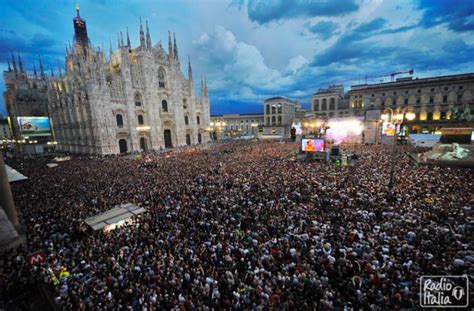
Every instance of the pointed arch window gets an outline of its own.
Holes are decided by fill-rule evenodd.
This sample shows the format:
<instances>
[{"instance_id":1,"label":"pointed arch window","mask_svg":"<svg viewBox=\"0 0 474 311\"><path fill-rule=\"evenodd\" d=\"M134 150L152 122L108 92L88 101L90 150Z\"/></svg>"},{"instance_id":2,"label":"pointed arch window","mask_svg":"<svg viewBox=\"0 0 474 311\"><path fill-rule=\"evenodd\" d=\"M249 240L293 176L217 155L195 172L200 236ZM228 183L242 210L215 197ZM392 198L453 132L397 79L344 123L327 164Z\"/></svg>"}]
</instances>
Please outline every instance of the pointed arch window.
<instances>
[{"instance_id":1,"label":"pointed arch window","mask_svg":"<svg viewBox=\"0 0 474 311\"><path fill-rule=\"evenodd\" d=\"M163 68L159 68L158 73L158 83L160 88L165 88L165 72Z\"/></svg>"},{"instance_id":2,"label":"pointed arch window","mask_svg":"<svg viewBox=\"0 0 474 311\"><path fill-rule=\"evenodd\" d=\"M143 115L138 115L138 124L140 125L144 125L144 119Z\"/></svg>"},{"instance_id":3,"label":"pointed arch window","mask_svg":"<svg viewBox=\"0 0 474 311\"><path fill-rule=\"evenodd\" d=\"M200 125L200 116L197 116L196 119L197 124Z\"/></svg>"},{"instance_id":4,"label":"pointed arch window","mask_svg":"<svg viewBox=\"0 0 474 311\"><path fill-rule=\"evenodd\" d=\"M168 104L166 100L162 100L162 111L164 112L168 112Z\"/></svg>"},{"instance_id":5,"label":"pointed arch window","mask_svg":"<svg viewBox=\"0 0 474 311\"><path fill-rule=\"evenodd\" d=\"M135 106L142 106L142 100L141 96L139 92L136 92L135 95L135 100L134 98L135 104Z\"/></svg>"},{"instance_id":6,"label":"pointed arch window","mask_svg":"<svg viewBox=\"0 0 474 311\"><path fill-rule=\"evenodd\" d=\"M116 117L116 122L118 127L121 128L123 127L123 116L121 114L117 114Z\"/></svg>"},{"instance_id":7,"label":"pointed arch window","mask_svg":"<svg viewBox=\"0 0 474 311\"><path fill-rule=\"evenodd\" d=\"M189 117L187 116L185 116L185 124L188 125L189 125Z\"/></svg>"}]
</instances>

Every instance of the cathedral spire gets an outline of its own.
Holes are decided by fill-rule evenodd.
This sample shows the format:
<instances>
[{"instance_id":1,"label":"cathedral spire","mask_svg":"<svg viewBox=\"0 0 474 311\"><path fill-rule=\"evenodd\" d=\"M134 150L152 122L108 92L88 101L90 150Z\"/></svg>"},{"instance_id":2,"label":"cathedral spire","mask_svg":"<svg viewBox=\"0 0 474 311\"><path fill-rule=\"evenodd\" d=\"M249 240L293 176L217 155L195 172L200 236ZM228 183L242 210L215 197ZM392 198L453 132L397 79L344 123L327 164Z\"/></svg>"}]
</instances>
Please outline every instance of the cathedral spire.
<instances>
[{"instance_id":1,"label":"cathedral spire","mask_svg":"<svg viewBox=\"0 0 474 311\"><path fill-rule=\"evenodd\" d=\"M179 60L178 55L178 50L177 46L175 33L173 33L174 41L174 58L177 60Z\"/></svg>"},{"instance_id":2,"label":"cathedral spire","mask_svg":"<svg viewBox=\"0 0 474 311\"><path fill-rule=\"evenodd\" d=\"M62 81L62 72L60 64L60 62L58 59L58 69L59 77Z\"/></svg>"},{"instance_id":3,"label":"cathedral spire","mask_svg":"<svg viewBox=\"0 0 474 311\"><path fill-rule=\"evenodd\" d=\"M37 78L37 74L35 62L33 62L33 73L35 78Z\"/></svg>"},{"instance_id":4,"label":"cathedral spire","mask_svg":"<svg viewBox=\"0 0 474 311\"><path fill-rule=\"evenodd\" d=\"M204 79L202 73L201 76L201 97L204 97Z\"/></svg>"},{"instance_id":5,"label":"cathedral spire","mask_svg":"<svg viewBox=\"0 0 474 311\"><path fill-rule=\"evenodd\" d=\"M113 51L111 39L110 41L109 44L110 42L109 50L110 60L112 57Z\"/></svg>"},{"instance_id":6,"label":"cathedral spire","mask_svg":"<svg viewBox=\"0 0 474 311\"><path fill-rule=\"evenodd\" d=\"M65 42L65 45L66 55L70 54L69 53L68 46Z\"/></svg>"},{"instance_id":7,"label":"cathedral spire","mask_svg":"<svg viewBox=\"0 0 474 311\"><path fill-rule=\"evenodd\" d=\"M128 27L126 27L127 35L127 44L128 48L131 48L131 44L129 34Z\"/></svg>"},{"instance_id":8,"label":"cathedral spire","mask_svg":"<svg viewBox=\"0 0 474 311\"><path fill-rule=\"evenodd\" d=\"M39 62L40 70L40 74L41 78L45 78L45 76L43 64L40 55L39 58Z\"/></svg>"},{"instance_id":9,"label":"cathedral spire","mask_svg":"<svg viewBox=\"0 0 474 311\"><path fill-rule=\"evenodd\" d=\"M8 71L12 71L11 68L9 59L7 58L8 67Z\"/></svg>"},{"instance_id":10,"label":"cathedral spire","mask_svg":"<svg viewBox=\"0 0 474 311\"><path fill-rule=\"evenodd\" d=\"M124 46L123 35L121 31L120 32L120 45L123 47Z\"/></svg>"},{"instance_id":11,"label":"cathedral spire","mask_svg":"<svg viewBox=\"0 0 474 311\"><path fill-rule=\"evenodd\" d=\"M15 59L13 49L12 52L12 64L14 72L17 72L16 62Z\"/></svg>"},{"instance_id":12,"label":"cathedral spire","mask_svg":"<svg viewBox=\"0 0 474 311\"><path fill-rule=\"evenodd\" d=\"M169 50L168 53L170 57L173 57L173 48L171 38L171 32L169 31L168 49Z\"/></svg>"},{"instance_id":13,"label":"cathedral spire","mask_svg":"<svg viewBox=\"0 0 474 311\"><path fill-rule=\"evenodd\" d=\"M140 47L143 51L146 47L145 42L145 37L142 24L142 20L140 16L139 21L140 19L140 29L139 33L140 37Z\"/></svg>"},{"instance_id":14,"label":"cathedral spire","mask_svg":"<svg viewBox=\"0 0 474 311\"><path fill-rule=\"evenodd\" d=\"M205 97L208 97L208 91L207 82L205 76L204 77L204 91Z\"/></svg>"},{"instance_id":15,"label":"cathedral spire","mask_svg":"<svg viewBox=\"0 0 474 311\"><path fill-rule=\"evenodd\" d=\"M192 70L191 61L190 63L190 58L188 55L188 77L189 81L192 81L193 79Z\"/></svg>"},{"instance_id":16,"label":"cathedral spire","mask_svg":"<svg viewBox=\"0 0 474 311\"><path fill-rule=\"evenodd\" d=\"M152 47L152 43L150 34L148 25L148 21L146 21L146 41L147 47L151 52Z\"/></svg>"},{"instance_id":17,"label":"cathedral spire","mask_svg":"<svg viewBox=\"0 0 474 311\"><path fill-rule=\"evenodd\" d=\"M24 73L24 69L23 64L20 53L18 51L19 66L21 74L22 73Z\"/></svg>"},{"instance_id":18,"label":"cathedral spire","mask_svg":"<svg viewBox=\"0 0 474 311\"><path fill-rule=\"evenodd\" d=\"M117 39L118 49L122 48L121 47L120 40L120 35L121 34L117 33Z\"/></svg>"}]
</instances>

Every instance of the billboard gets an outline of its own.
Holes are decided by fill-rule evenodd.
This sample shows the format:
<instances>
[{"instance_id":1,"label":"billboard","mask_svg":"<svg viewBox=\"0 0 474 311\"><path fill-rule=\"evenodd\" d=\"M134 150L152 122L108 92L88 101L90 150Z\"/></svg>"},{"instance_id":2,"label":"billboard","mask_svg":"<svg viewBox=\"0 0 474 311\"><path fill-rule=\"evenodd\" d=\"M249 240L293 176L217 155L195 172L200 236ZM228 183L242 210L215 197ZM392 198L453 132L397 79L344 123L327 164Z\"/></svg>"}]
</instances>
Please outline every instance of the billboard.
<instances>
[{"instance_id":1,"label":"billboard","mask_svg":"<svg viewBox=\"0 0 474 311\"><path fill-rule=\"evenodd\" d=\"M394 136L396 132L396 128L394 123L388 122L383 122L382 127L382 134L388 136Z\"/></svg>"},{"instance_id":2,"label":"billboard","mask_svg":"<svg viewBox=\"0 0 474 311\"><path fill-rule=\"evenodd\" d=\"M19 117L17 118L21 134L24 136L50 136L51 134L49 119L48 117Z\"/></svg>"},{"instance_id":3,"label":"billboard","mask_svg":"<svg viewBox=\"0 0 474 311\"><path fill-rule=\"evenodd\" d=\"M302 146L301 144L302 151L309 152L323 152L325 143L324 144L324 139L302 139Z\"/></svg>"}]
</instances>

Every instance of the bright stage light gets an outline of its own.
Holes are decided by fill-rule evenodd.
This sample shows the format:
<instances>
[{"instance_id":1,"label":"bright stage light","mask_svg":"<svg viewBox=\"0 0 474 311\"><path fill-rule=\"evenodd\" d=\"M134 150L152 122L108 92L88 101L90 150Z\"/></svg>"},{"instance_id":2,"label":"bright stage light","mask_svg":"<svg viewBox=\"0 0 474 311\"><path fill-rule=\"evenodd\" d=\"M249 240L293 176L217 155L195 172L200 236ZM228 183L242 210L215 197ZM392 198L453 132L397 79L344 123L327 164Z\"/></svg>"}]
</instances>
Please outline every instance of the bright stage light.
<instances>
[{"instance_id":1,"label":"bright stage light","mask_svg":"<svg viewBox=\"0 0 474 311\"><path fill-rule=\"evenodd\" d=\"M333 120L329 121L329 128L327 131L327 138L334 140L334 145L338 145L342 143L346 140L351 137L360 136L364 128L362 122L356 119L348 119L344 120Z\"/></svg>"}]
</instances>

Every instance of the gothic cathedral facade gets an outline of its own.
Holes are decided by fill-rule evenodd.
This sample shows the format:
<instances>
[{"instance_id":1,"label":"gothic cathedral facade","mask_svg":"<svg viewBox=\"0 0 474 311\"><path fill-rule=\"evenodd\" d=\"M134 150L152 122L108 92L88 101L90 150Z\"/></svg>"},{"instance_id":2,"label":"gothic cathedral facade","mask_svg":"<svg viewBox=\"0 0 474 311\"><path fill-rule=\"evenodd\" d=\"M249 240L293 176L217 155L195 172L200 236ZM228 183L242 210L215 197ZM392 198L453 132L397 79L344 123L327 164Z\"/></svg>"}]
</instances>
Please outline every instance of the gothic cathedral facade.
<instances>
[{"instance_id":1,"label":"gothic cathedral facade","mask_svg":"<svg viewBox=\"0 0 474 311\"><path fill-rule=\"evenodd\" d=\"M188 78L184 76L181 71L176 39L168 32L168 52L163 48L160 42L153 47L147 22L145 27L146 35L140 19L140 46L132 48L127 30L125 43L121 32L118 36L118 47L114 52L111 45L108 59L104 50L95 47L90 43L87 33L86 23L80 16L77 8L77 16L73 19L75 36L73 45L66 49L65 72L59 66L59 75L46 77L41 64L41 74L30 78L46 81L47 88L39 88L46 93L48 113L57 150L72 153L105 155L132 152L143 150L156 150L205 143L211 138L206 130L210 123L210 104L207 85L202 76L200 97L195 94L191 63L188 59ZM15 67L7 72L10 83L17 84L30 77L20 71Z\"/></svg>"}]
</instances>

